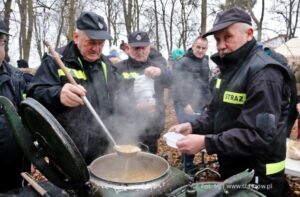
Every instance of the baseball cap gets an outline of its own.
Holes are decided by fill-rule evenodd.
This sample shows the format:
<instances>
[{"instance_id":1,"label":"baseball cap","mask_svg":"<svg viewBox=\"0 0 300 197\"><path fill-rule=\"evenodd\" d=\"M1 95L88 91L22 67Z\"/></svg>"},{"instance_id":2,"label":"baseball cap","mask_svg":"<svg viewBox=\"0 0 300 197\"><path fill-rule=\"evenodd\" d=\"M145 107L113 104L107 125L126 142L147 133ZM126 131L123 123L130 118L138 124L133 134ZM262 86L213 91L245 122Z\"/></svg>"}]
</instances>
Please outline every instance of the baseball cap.
<instances>
[{"instance_id":1,"label":"baseball cap","mask_svg":"<svg viewBox=\"0 0 300 197\"><path fill-rule=\"evenodd\" d=\"M246 23L250 25L252 25L250 15L243 10L235 7L218 13L214 22L212 29L209 30L209 31L202 35L202 37L206 37L206 36L214 34L216 32L226 28L235 23L239 22Z\"/></svg>"},{"instance_id":2,"label":"baseball cap","mask_svg":"<svg viewBox=\"0 0 300 197\"><path fill-rule=\"evenodd\" d=\"M90 39L101 40L112 39L112 38L108 32L107 30L107 26L104 20L104 18L92 12L83 12L78 18L76 22L77 28L78 29L83 31L87 34Z\"/></svg>"},{"instance_id":3,"label":"baseball cap","mask_svg":"<svg viewBox=\"0 0 300 197\"><path fill-rule=\"evenodd\" d=\"M0 20L0 33L8 35L10 34L6 31L8 31L6 26L3 20Z\"/></svg>"},{"instance_id":4,"label":"baseball cap","mask_svg":"<svg viewBox=\"0 0 300 197\"><path fill-rule=\"evenodd\" d=\"M142 31L136 31L134 32L133 32L129 35L128 40L128 44L132 47L143 47L148 46L150 45L150 41L149 37L147 33Z\"/></svg>"}]
</instances>

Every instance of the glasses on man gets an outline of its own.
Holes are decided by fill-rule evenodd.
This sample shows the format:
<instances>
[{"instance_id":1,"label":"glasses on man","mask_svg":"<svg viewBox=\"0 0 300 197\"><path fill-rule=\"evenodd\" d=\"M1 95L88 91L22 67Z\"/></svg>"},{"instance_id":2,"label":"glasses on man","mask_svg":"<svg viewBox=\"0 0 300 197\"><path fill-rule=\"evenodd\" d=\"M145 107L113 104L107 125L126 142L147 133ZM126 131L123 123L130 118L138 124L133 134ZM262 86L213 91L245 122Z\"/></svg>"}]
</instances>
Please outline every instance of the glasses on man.
<instances>
[{"instance_id":1,"label":"glasses on man","mask_svg":"<svg viewBox=\"0 0 300 197\"><path fill-rule=\"evenodd\" d=\"M5 39L0 39L0 46L5 46L5 45L7 42L7 40Z\"/></svg>"}]
</instances>

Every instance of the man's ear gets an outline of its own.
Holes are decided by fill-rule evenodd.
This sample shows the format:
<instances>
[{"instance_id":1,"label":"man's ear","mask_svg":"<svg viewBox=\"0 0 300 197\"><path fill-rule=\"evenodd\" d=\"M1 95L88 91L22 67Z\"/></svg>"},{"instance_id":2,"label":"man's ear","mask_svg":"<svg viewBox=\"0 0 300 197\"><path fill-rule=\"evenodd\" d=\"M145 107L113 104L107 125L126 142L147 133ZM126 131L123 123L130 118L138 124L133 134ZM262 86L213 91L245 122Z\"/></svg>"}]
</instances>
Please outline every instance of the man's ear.
<instances>
[{"instance_id":1,"label":"man's ear","mask_svg":"<svg viewBox=\"0 0 300 197\"><path fill-rule=\"evenodd\" d=\"M75 43L76 44L77 44L78 38L78 32L74 31L73 34L73 40Z\"/></svg>"},{"instance_id":2,"label":"man's ear","mask_svg":"<svg viewBox=\"0 0 300 197\"><path fill-rule=\"evenodd\" d=\"M253 28L248 28L247 33L247 41L251 41L253 38L253 32L254 32Z\"/></svg>"}]
</instances>

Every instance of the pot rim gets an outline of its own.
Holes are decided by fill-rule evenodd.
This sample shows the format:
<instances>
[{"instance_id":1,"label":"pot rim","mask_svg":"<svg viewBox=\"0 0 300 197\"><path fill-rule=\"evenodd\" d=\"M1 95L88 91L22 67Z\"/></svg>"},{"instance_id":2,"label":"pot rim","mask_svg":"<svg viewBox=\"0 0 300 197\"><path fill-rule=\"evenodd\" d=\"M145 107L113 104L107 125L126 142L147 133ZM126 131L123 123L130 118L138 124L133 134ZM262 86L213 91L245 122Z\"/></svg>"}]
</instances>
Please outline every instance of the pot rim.
<instances>
[{"instance_id":1,"label":"pot rim","mask_svg":"<svg viewBox=\"0 0 300 197\"><path fill-rule=\"evenodd\" d=\"M104 177L99 176L99 173L96 173L94 168L92 167L95 165L97 165L97 163L105 159L113 158L118 156L118 154L116 153L107 154L100 157L99 157L92 162L88 168L91 173L95 178L108 182L119 184L138 184L150 182L154 181L164 176L169 172L170 168L170 166L168 162L163 158L157 155L151 153L143 152L138 152L137 155L138 156L144 155L143 156L156 159L160 162L161 162L161 166L165 168L162 171L159 175L150 179L147 179L139 181L132 181L128 180L124 181L117 181Z\"/></svg>"}]
</instances>

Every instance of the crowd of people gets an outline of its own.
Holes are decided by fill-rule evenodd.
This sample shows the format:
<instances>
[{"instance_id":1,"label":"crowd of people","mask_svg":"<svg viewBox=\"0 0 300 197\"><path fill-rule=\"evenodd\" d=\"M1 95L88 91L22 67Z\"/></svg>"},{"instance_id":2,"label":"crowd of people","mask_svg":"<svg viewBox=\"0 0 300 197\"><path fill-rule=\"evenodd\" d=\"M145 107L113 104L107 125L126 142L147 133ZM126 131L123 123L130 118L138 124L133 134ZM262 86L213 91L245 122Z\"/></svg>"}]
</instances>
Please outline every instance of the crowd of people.
<instances>
[{"instance_id":1,"label":"crowd of people","mask_svg":"<svg viewBox=\"0 0 300 197\"><path fill-rule=\"evenodd\" d=\"M212 29L197 37L187 52L180 49L173 50L171 56L171 66L151 43L148 33L143 31L130 32L127 43L123 40L119 48L124 52L121 59L116 50L112 50L108 56L102 54L105 42L112 38L108 31L104 18L93 12L84 12L76 19L76 30L73 35L73 40L57 51L62 57L61 59L79 85L72 85L51 55L46 55L37 71L28 75L7 63L4 59L8 32L4 23L0 20L0 95L10 99L16 108L24 98L24 94L35 99L47 108L57 119L73 140L88 165L96 158L107 153L110 146L106 136L84 104L81 97L85 95L118 142L140 144L153 154L157 154L157 141L164 131L165 115L164 90L169 89L174 102L178 124L169 128L169 132L179 132L185 136L177 142L178 150L183 154L182 161L187 173L193 167L193 155L205 149L208 154L217 154L222 180L250 168L255 170L255 177L251 183L262 186L258 190L268 196L284 196L288 187L284 173L286 138L298 114L296 107L297 102L296 81L284 58L278 59L275 51L269 51L260 45L255 39L250 15L238 8L232 8L218 13ZM0 162L0 192L5 192L21 186L20 171L30 171L30 164L24 157L22 151L18 146L4 114L0 113L0 156L7 159ZM219 74L212 79L209 65L209 58L206 53L208 45L206 36L214 35L218 52L210 57L218 66ZM19 68L28 68L27 61L18 61Z\"/></svg>"}]
</instances>

